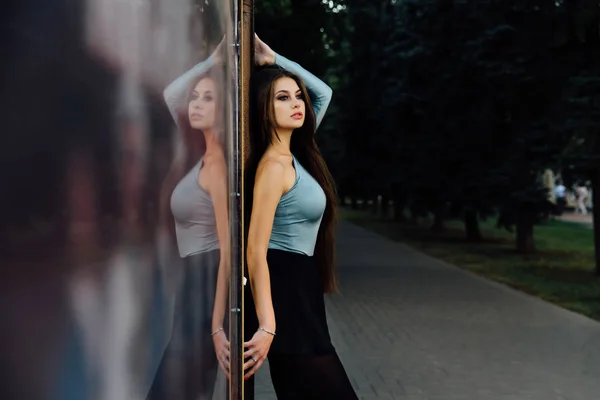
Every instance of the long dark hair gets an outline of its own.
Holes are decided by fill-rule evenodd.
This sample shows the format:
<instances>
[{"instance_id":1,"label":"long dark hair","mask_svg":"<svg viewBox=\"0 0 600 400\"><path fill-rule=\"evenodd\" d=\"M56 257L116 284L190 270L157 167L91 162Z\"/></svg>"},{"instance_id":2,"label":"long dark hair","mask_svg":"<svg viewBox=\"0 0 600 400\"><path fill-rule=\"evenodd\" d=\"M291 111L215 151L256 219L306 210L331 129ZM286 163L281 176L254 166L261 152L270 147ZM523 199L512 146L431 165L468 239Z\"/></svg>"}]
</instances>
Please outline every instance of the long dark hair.
<instances>
[{"instance_id":1,"label":"long dark hair","mask_svg":"<svg viewBox=\"0 0 600 400\"><path fill-rule=\"evenodd\" d=\"M206 152L206 141L205 134L201 130L195 129L190 125L188 107L191 100L191 95L198 82L206 78L212 79L215 84L215 96L217 102L215 106L215 122L224 121L225 106L225 94L223 88L223 71L218 67L214 67L196 79L189 87L186 96L185 101L177 111L177 125L180 136L180 148L176 150L176 154L174 158L170 169L165 179L161 190L160 199L160 211L159 224L163 227L167 227L171 235L174 239L174 223L170 206L170 200L172 193L176 186L181 180L199 160L203 157ZM218 138L223 142L224 138L222 135Z\"/></svg>"},{"instance_id":2,"label":"long dark hair","mask_svg":"<svg viewBox=\"0 0 600 400\"><path fill-rule=\"evenodd\" d=\"M250 110L251 122L249 140L249 154L245 165L244 206L244 216L247 235L252 207L253 193L256 172L260 161L266 150L273 140L279 140L276 130L273 100L274 94L274 85L277 80L284 77L292 78L298 84L306 105L306 116L303 126L294 130L291 140L291 151L301 164L313 177L319 184L325 193L326 199L326 207L319 230L314 254L319 270L324 292L330 292L337 291L337 282L334 265L335 261L335 227L337 216L337 196L333 178L315 141L316 119L306 87L299 77L281 68L272 66L258 68L252 75L251 87Z\"/></svg>"}]
</instances>

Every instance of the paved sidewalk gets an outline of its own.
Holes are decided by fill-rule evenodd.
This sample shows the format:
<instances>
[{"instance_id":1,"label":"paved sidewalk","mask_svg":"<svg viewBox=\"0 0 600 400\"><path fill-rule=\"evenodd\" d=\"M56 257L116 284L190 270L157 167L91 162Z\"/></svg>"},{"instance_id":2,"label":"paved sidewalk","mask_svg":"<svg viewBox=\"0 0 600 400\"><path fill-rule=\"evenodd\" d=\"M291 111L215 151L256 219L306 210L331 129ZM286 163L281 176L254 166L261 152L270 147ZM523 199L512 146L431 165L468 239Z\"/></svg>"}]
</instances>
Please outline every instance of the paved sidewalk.
<instances>
[{"instance_id":1,"label":"paved sidewalk","mask_svg":"<svg viewBox=\"0 0 600 400\"><path fill-rule=\"evenodd\" d=\"M360 399L445 400L590 400L600 399L600 324L588 319L500 285L475 276L345 222L340 226L338 255L340 267L341 294L327 297L329 323L333 340ZM257 376L257 399L266 400L275 399L266 367Z\"/></svg>"},{"instance_id":2,"label":"paved sidewalk","mask_svg":"<svg viewBox=\"0 0 600 400\"><path fill-rule=\"evenodd\" d=\"M564 213L563 215L556 217L557 219L568 222L573 222L580 223L590 226L588 227L593 227L593 215L592 213L584 214L586 215L575 213Z\"/></svg>"}]
</instances>

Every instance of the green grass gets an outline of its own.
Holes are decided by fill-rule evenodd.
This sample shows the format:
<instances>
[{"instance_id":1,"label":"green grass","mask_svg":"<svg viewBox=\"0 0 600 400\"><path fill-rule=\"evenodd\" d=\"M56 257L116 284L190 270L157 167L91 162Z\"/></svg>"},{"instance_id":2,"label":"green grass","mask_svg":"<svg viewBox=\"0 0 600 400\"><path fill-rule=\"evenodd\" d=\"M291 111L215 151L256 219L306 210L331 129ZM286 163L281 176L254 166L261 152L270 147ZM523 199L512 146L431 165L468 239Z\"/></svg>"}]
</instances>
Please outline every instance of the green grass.
<instances>
[{"instance_id":1,"label":"green grass","mask_svg":"<svg viewBox=\"0 0 600 400\"><path fill-rule=\"evenodd\" d=\"M375 218L366 212L344 209L341 214L343 218L396 241L402 242L436 258L539 297L543 299L600 321L600 279L594 275L593 231L583 224L565 222L552 220L542 225L536 226L534 235L537 253L529 255L518 254L515 250L514 233L495 228L495 220L481 221L481 227L484 240L478 243L466 242L463 226L460 221L448 221L446 232L436 233L429 230L426 221L419 226Z\"/></svg>"}]
</instances>

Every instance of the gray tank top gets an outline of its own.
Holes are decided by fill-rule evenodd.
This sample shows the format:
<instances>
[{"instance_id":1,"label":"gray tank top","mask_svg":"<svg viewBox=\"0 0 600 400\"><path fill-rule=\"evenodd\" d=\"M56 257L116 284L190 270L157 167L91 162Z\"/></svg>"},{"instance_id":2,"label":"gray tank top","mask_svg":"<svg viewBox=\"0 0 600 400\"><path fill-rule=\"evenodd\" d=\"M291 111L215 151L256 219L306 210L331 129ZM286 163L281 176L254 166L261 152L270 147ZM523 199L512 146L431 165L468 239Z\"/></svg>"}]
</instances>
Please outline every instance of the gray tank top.
<instances>
[{"instance_id":1,"label":"gray tank top","mask_svg":"<svg viewBox=\"0 0 600 400\"><path fill-rule=\"evenodd\" d=\"M179 253L182 258L197 253L219 249L219 242L217 232L215 215L212 200L208 193L199 185L198 176L203 160L199 161L182 179L175 188L171 197L171 210L174 217Z\"/></svg>"},{"instance_id":2,"label":"gray tank top","mask_svg":"<svg viewBox=\"0 0 600 400\"><path fill-rule=\"evenodd\" d=\"M268 248L300 253L305 255L312 256L315 248L318 232L326 205L326 198L324 192L318 183L302 166L292 155L296 174L295 182L292 188L281 197L276 210L273 226Z\"/></svg>"}]
</instances>

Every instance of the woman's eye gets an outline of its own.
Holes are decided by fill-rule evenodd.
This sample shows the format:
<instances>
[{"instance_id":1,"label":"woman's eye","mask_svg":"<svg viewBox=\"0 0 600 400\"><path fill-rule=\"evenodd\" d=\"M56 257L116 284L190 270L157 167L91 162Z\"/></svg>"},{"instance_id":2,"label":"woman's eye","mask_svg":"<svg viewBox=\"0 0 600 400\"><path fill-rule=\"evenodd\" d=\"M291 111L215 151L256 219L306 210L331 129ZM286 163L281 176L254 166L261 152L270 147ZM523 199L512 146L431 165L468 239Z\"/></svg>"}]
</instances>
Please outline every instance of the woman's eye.
<instances>
[{"instance_id":1,"label":"woman's eye","mask_svg":"<svg viewBox=\"0 0 600 400\"><path fill-rule=\"evenodd\" d=\"M304 99L304 96L301 94L300 94L295 97L298 99Z\"/></svg>"},{"instance_id":2,"label":"woman's eye","mask_svg":"<svg viewBox=\"0 0 600 400\"><path fill-rule=\"evenodd\" d=\"M286 95L278 97L278 100L283 101L287 100L288 98L288 96L284 96Z\"/></svg>"},{"instance_id":3,"label":"woman's eye","mask_svg":"<svg viewBox=\"0 0 600 400\"><path fill-rule=\"evenodd\" d=\"M211 96L206 96L204 99L207 101L212 101L213 99L213 97Z\"/></svg>"}]
</instances>

